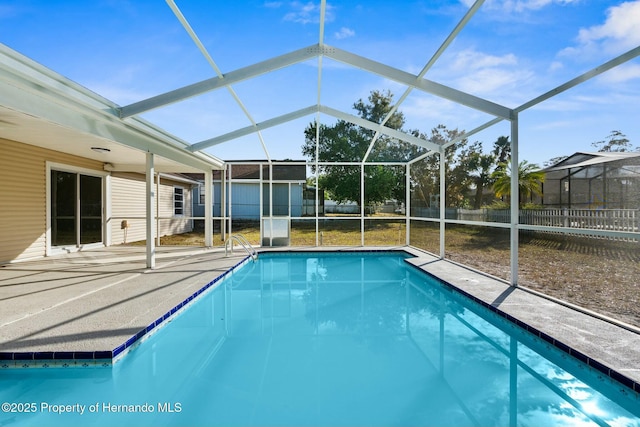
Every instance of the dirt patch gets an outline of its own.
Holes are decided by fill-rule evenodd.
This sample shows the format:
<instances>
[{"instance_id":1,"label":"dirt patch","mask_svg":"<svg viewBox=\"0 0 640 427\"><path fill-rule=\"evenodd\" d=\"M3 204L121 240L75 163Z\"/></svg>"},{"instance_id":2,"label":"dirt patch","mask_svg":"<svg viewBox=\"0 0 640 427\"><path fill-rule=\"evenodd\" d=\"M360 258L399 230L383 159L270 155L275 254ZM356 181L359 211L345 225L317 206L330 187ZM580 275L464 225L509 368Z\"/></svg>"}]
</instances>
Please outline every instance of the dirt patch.
<instances>
[{"instance_id":1,"label":"dirt patch","mask_svg":"<svg viewBox=\"0 0 640 427\"><path fill-rule=\"evenodd\" d=\"M640 243L614 241L537 233L521 235L519 245L519 284L552 296L640 327ZM510 279L508 230L498 232L459 230L448 230L446 237L446 257L504 279Z\"/></svg>"}]
</instances>

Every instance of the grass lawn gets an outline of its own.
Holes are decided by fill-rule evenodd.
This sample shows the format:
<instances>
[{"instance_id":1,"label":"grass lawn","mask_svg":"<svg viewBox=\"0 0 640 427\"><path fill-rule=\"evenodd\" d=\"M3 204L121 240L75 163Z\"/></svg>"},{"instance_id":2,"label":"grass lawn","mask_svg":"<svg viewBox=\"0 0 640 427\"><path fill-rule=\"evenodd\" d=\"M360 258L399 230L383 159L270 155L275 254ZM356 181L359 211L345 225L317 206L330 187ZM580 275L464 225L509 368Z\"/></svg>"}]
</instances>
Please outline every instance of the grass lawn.
<instances>
[{"instance_id":1,"label":"grass lawn","mask_svg":"<svg viewBox=\"0 0 640 427\"><path fill-rule=\"evenodd\" d=\"M519 240L519 284L640 327L640 244L542 233L521 233ZM472 267L500 278L508 280L510 276L509 229L472 226L447 225L445 236L445 253L447 258ZM319 226L321 246L361 246L360 219L320 219ZM365 246L404 246L406 229L404 219L392 220L365 220ZM426 222L411 222L411 244L435 254L439 253L439 224ZM293 222L291 232L291 246L315 246L315 220ZM195 232L161 238L161 245L187 245L202 246L204 242L203 233ZM260 245L259 227L255 224L234 224L232 233L241 233L254 245ZM214 245L223 246L219 234L214 234ZM145 244L144 240L132 244Z\"/></svg>"}]
</instances>

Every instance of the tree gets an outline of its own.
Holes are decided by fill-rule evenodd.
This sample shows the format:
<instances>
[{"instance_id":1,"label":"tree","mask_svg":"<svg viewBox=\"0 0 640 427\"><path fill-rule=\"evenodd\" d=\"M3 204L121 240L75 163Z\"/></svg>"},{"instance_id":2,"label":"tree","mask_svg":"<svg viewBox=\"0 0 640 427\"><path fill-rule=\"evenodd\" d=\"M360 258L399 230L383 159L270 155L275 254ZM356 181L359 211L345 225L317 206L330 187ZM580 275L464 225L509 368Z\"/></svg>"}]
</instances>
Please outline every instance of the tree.
<instances>
[{"instance_id":1,"label":"tree","mask_svg":"<svg viewBox=\"0 0 640 427\"><path fill-rule=\"evenodd\" d=\"M570 156L564 155L562 156L557 156L550 159L544 162L543 165L545 167L549 167L555 165L568 158Z\"/></svg>"},{"instance_id":2,"label":"tree","mask_svg":"<svg viewBox=\"0 0 640 427\"><path fill-rule=\"evenodd\" d=\"M482 154L482 144L478 142L476 151L473 151L469 157L468 167L476 189L476 193L473 203L473 209L479 209L482 205L482 200L484 188L492 183L492 175L491 168L494 166L496 158L494 154Z\"/></svg>"},{"instance_id":3,"label":"tree","mask_svg":"<svg viewBox=\"0 0 640 427\"><path fill-rule=\"evenodd\" d=\"M472 183L467 167L470 150L465 149L468 143L468 139L462 139L447 148L444 153L445 165L445 186L446 196L445 205L452 207L462 207L466 202L465 197ZM431 197L440 195L440 157L437 152L411 165L411 180L414 193L425 206L431 206ZM413 131L420 137L438 145L443 145L461 136L463 132L456 130L449 130L443 125L439 125L432 129L429 136Z\"/></svg>"},{"instance_id":4,"label":"tree","mask_svg":"<svg viewBox=\"0 0 640 427\"><path fill-rule=\"evenodd\" d=\"M613 130L606 140L598 141L591 144L594 147L598 148L598 152L626 152L633 151L633 146L624 134L617 130Z\"/></svg>"},{"instance_id":5,"label":"tree","mask_svg":"<svg viewBox=\"0 0 640 427\"><path fill-rule=\"evenodd\" d=\"M542 195L542 190L541 184L544 180L545 176L544 172L535 164L531 164L524 160L519 163L518 168L519 206L521 206L525 200L533 195ZM495 193L497 197L506 197L511 195L511 177L512 171L511 162L507 163L499 163L498 167L492 176L495 181L493 187Z\"/></svg>"},{"instance_id":6,"label":"tree","mask_svg":"<svg viewBox=\"0 0 640 427\"><path fill-rule=\"evenodd\" d=\"M511 144L508 136L500 136L494 143L494 147L491 153L495 156L497 164L503 163L507 163L510 157L511 151Z\"/></svg>"},{"instance_id":7,"label":"tree","mask_svg":"<svg viewBox=\"0 0 640 427\"><path fill-rule=\"evenodd\" d=\"M375 133L372 131L339 119L334 126L320 125L319 140L317 146L318 151L317 155L320 162L362 162L368 150ZM361 170L359 165L351 165L319 166L317 172L312 164L312 172L319 174L319 185L328 192L332 199L340 203L350 201L361 204L360 185ZM366 165L364 170L365 190L364 201L366 205L377 202L382 202L391 198L404 199L405 180L398 177L399 173L396 168L373 165ZM425 149L381 135L377 140L369 155L368 160L377 162L392 161L406 161L412 156L421 154ZM389 92L372 91L367 102L360 99L353 106L361 118L380 124L393 108L393 95ZM316 159L316 122L311 122L305 130L305 140L301 152L312 161ZM405 122L404 115L396 110L384 125L388 127L400 130Z\"/></svg>"}]
</instances>

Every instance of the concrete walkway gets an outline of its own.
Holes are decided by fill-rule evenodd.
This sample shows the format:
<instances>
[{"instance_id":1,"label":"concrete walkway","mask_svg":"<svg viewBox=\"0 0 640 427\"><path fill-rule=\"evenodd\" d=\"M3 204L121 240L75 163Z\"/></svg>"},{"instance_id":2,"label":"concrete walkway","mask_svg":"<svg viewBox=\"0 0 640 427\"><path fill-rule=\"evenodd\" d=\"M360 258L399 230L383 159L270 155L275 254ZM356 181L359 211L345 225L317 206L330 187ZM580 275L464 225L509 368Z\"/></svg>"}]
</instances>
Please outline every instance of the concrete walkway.
<instances>
[{"instance_id":1,"label":"concrete walkway","mask_svg":"<svg viewBox=\"0 0 640 427\"><path fill-rule=\"evenodd\" d=\"M180 247L158 247L156 270L146 270L144 247L111 247L103 249L28 262L0 266L0 353L5 356L1 364L8 365L6 354L22 352L111 352L171 309L246 257L245 251L236 251L234 255L225 258L224 249L212 249ZM640 334L623 328L518 288L514 288L501 281L464 267L411 248L401 248L416 256L408 261L429 273L444 280L504 317L527 328L544 340L586 362L600 371L640 392ZM311 250L336 250L341 248L311 248ZM342 250L357 250L361 248L342 248ZM19 361L14 361L14 366L21 366Z\"/></svg>"}]
</instances>

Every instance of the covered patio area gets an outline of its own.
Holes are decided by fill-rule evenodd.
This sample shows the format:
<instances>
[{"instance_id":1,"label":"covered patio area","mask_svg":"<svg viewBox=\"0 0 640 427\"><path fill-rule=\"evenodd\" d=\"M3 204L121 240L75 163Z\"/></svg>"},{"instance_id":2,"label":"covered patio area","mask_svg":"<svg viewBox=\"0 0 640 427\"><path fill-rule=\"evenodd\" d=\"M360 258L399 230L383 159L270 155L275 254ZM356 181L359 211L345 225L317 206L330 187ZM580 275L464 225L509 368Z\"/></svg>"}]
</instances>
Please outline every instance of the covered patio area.
<instances>
[{"instance_id":1,"label":"covered patio area","mask_svg":"<svg viewBox=\"0 0 640 427\"><path fill-rule=\"evenodd\" d=\"M4 356L3 364L9 363L11 353L25 353L24 358L53 360L52 352L68 352L68 359L82 358L84 363L92 363L91 359L111 359L113 351L136 335L242 260L247 255L239 252L226 257L223 249L208 250L190 247L162 247L158 249L156 269L146 268L145 246L114 246L105 248L52 257L43 260L6 265L0 269L0 326L2 333L0 351ZM40 357L34 357L33 353L40 353Z\"/></svg>"}]
</instances>

